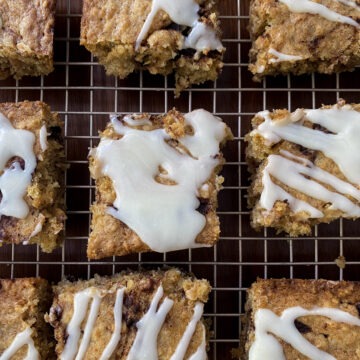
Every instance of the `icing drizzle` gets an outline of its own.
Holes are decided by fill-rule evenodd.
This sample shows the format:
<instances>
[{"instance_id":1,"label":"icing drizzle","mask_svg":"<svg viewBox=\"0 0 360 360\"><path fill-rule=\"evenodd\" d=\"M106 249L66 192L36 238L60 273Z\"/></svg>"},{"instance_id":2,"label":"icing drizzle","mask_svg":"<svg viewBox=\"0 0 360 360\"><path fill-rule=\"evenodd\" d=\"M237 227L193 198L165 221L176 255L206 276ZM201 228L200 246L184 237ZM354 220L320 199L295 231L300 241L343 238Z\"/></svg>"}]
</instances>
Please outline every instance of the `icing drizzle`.
<instances>
[{"instance_id":1,"label":"icing drizzle","mask_svg":"<svg viewBox=\"0 0 360 360\"><path fill-rule=\"evenodd\" d=\"M184 359L185 354L196 328L198 322L200 321L203 311L204 304L199 302L195 305L194 312L194 314L187 327L174 353L170 359L171 360L180 360ZM199 352L202 347L200 344ZM205 331L204 333L203 337L204 335L205 337Z\"/></svg>"},{"instance_id":2,"label":"icing drizzle","mask_svg":"<svg viewBox=\"0 0 360 360\"><path fill-rule=\"evenodd\" d=\"M171 139L164 129L145 131L126 126L114 116L111 120L115 131L123 137L118 140L103 138L97 148L90 151L96 161L95 178L104 175L111 178L116 194L116 199L112 207L107 208L108 213L126 224L154 251L163 252L202 246L195 242L196 237L202 230L206 222L205 217L196 210L199 205L198 190L210 177L215 167L219 165L219 160L216 156L219 152L219 145L226 135L226 125L219 119L204 110L197 110L185 115L185 123L193 128L193 135L186 135L178 140L181 145L187 149L191 156L183 151L175 149L167 143ZM156 176L171 181L172 185L162 184L155 180ZM162 173L158 168L164 169Z\"/></svg>"},{"instance_id":3,"label":"icing drizzle","mask_svg":"<svg viewBox=\"0 0 360 360\"><path fill-rule=\"evenodd\" d=\"M347 106L338 108L298 111L290 115L288 121L272 121L268 110L258 114L266 120L250 134L259 134L266 140L267 146L277 143L283 139L313 150L321 151L338 165L345 177L355 184L360 184L360 145L356 137L360 132L360 113ZM261 206L267 210L271 209L277 200L283 201L287 200L291 209L295 212L306 211L313 218L323 217L323 213L309 204L294 197L272 181L271 177L275 178L284 184L314 198L331 204L330 209L339 209L348 217L360 217L360 207L343 195L348 195L360 202L360 190L351 184L344 181L316 166L311 162L303 158L294 155L286 151L281 151L279 155L270 155L263 173L262 181L264 188L260 200ZM302 126L302 122L306 118L313 123L318 124L332 132L328 134L321 131ZM328 184L335 192L328 189L321 184ZM305 118L301 115L307 114Z\"/></svg>"},{"instance_id":4,"label":"icing drizzle","mask_svg":"<svg viewBox=\"0 0 360 360\"><path fill-rule=\"evenodd\" d=\"M29 208L24 199L27 187L30 185L33 172L36 166L36 159L33 148L35 141L35 135L30 131L14 128L11 123L4 115L0 113L0 190L2 194L2 198L0 201L0 217L4 215L22 219L28 215ZM19 161L15 161L10 167L5 169L7 162L14 157L18 157L24 160L24 168L23 170Z\"/></svg>"},{"instance_id":5,"label":"icing drizzle","mask_svg":"<svg viewBox=\"0 0 360 360\"><path fill-rule=\"evenodd\" d=\"M100 358L100 360L105 360L109 359L115 350L121 338L122 311L122 307L124 294L125 290L124 288L120 288L122 289L118 289L116 295L116 299L114 309L114 318L115 324L114 331L110 340L102 354Z\"/></svg>"},{"instance_id":6,"label":"icing drizzle","mask_svg":"<svg viewBox=\"0 0 360 360\"><path fill-rule=\"evenodd\" d=\"M74 300L74 313L66 329L68 336L64 349L60 357L61 360L71 360L73 359L78 360L82 359L90 342L91 330L95 323L101 300L101 294L99 290L95 288L89 288L76 294ZM83 338L78 349L78 344L81 334L81 325L86 316L90 299L93 300L91 304L87 322L85 326Z\"/></svg>"},{"instance_id":7,"label":"icing drizzle","mask_svg":"<svg viewBox=\"0 0 360 360\"><path fill-rule=\"evenodd\" d=\"M309 213L312 218L318 218L323 216L322 212L304 201L296 199L280 187L273 183L269 175L271 175L286 185L316 199L321 200L326 203L331 203L330 209L338 209L350 217L360 217L360 207L341 194L348 194L360 202L360 191L350 184L341 180L330 173L323 170L309 161L302 164L279 155L269 155L268 162L263 174L263 180L264 190L260 199L260 204L269 211L277 200L288 200L291 209L295 212L305 211ZM340 193L329 190L320 183L329 185ZM298 161L305 160L297 157Z\"/></svg>"},{"instance_id":8,"label":"icing drizzle","mask_svg":"<svg viewBox=\"0 0 360 360\"><path fill-rule=\"evenodd\" d=\"M323 216L323 213L306 202L296 198L279 186L272 181L270 175L273 175L274 168L278 162L285 161L288 159L275 155L270 155L268 159L268 164L264 170L262 180L263 186L263 190L260 198L260 202L261 206L267 210L271 210L273 207L276 201L284 201L286 200L292 210L296 213L303 211L309 213L312 218L319 218ZM302 177L301 173L296 173L297 177ZM287 163L283 164L287 166ZM275 166L274 163L274 158L275 160Z\"/></svg>"},{"instance_id":9,"label":"icing drizzle","mask_svg":"<svg viewBox=\"0 0 360 360\"><path fill-rule=\"evenodd\" d=\"M285 124L281 122L271 120L269 111L263 111L258 114L266 120L251 134L259 133L267 141L267 145L271 145L277 143L282 139L286 140L310 149L321 151L335 162L349 181L358 184L360 183L360 143L357 136L360 132L360 112L356 111L349 106L346 105L341 108L334 107L330 109L304 110L305 117L295 121L289 121ZM332 133L328 134L316 129L312 129L302 126L302 122L304 119L308 120L325 128Z\"/></svg>"},{"instance_id":10,"label":"icing drizzle","mask_svg":"<svg viewBox=\"0 0 360 360\"><path fill-rule=\"evenodd\" d=\"M151 10L147 17L135 43L135 48L137 51L148 33L156 15L161 10L166 12L175 24L191 27L191 32L184 40L183 48L192 48L198 51L213 50L222 51L223 47L213 28L199 21L199 17L198 12L200 8L198 4L195 0L183 0L179 1L165 0L153 0Z\"/></svg>"},{"instance_id":11,"label":"icing drizzle","mask_svg":"<svg viewBox=\"0 0 360 360\"><path fill-rule=\"evenodd\" d=\"M32 329L29 327L22 332L17 334L10 346L4 351L0 357L0 360L10 360L24 345L28 345L28 351L26 356L23 360L37 360L41 358L36 348L33 340L31 336L32 334Z\"/></svg>"},{"instance_id":12,"label":"icing drizzle","mask_svg":"<svg viewBox=\"0 0 360 360\"><path fill-rule=\"evenodd\" d=\"M42 231L44 222L45 220L45 216L42 214L39 215L40 219L38 223L35 226L32 232L29 236L28 239L23 241L23 245L28 245L30 240L37 235Z\"/></svg>"},{"instance_id":13,"label":"icing drizzle","mask_svg":"<svg viewBox=\"0 0 360 360\"><path fill-rule=\"evenodd\" d=\"M66 329L68 336L64 349L60 357L63 360L80 360L84 357L89 346L92 330L98 317L102 299L108 293L92 287L75 294L74 301L74 310L73 315ZM138 330L134 341L128 355L127 360L158 360L157 343L157 337L165 321L166 316L175 302L167 297L162 300L164 293L162 285L160 285L157 290L151 302L148 310L142 318L137 322L136 326ZM117 290L114 308L114 330L110 340L102 353L100 360L107 360L112 356L121 338L122 310L125 289L121 288ZM198 301L195 305L193 315L182 336L173 355L170 360L183 360L189 345L192 337L201 318L203 311L203 304ZM202 324L203 335L203 339L197 350L188 360L207 360L206 352L205 329ZM81 333L81 326L85 319L88 312L90 299L92 300L82 339L80 341Z\"/></svg>"},{"instance_id":14,"label":"icing drizzle","mask_svg":"<svg viewBox=\"0 0 360 360\"><path fill-rule=\"evenodd\" d=\"M40 145L43 152L45 152L46 151L48 147L47 138L48 135L46 125L43 125L40 130L39 133Z\"/></svg>"},{"instance_id":15,"label":"icing drizzle","mask_svg":"<svg viewBox=\"0 0 360 360\"><path fill-rule=\"evenodd\" d=\"M207 359L206 348L206 340L205 333L206 333L204 325L202 325L202 329L203 333L202 341L200 345L194 354L190 356L189 360L205 360Z\"/></svg>"},{"instance_id":16,"label":"icing drizzle","mask_svg":"<svg viewBox=\"0 0 360 360\"><path fill-rule=\"evenodd\" d=\"M269 309L260 309L256 311L254 320L255 326L255 339L251 346L249 353L249 360L286 360L282 347L274 335L285 341L302 354L312 360L336 360L333 356L319 349L304 338L295 326L294 322L298 317L307 316L323 316L329 318L334 321L346 323L350 325L360 326L360 319L344 311L334 308L318 307L308 310L298 306L285 309L279 317Z\"/></svg>"},{"instance_id":17,"label":"icing drizzle","mask_svg":"<svg viewBox=\"0 0 360 360\"><path fill-rule=\"evenodd\" d=\"M304 59L302 56L286 54L279 52L276 50L272 48L270 48L268 52L269 52L269 54L273 55L277 58L272 58L267 62L272 63L274 63L286 61L298 61Z\"/></svg>"},{"instance_id":18,"label":"icing drizzle","mask_svg":"<svg viewBox=\"0 0 360 360\"><path fill-rule=\"evenodd\" d=\"M160 301L163 296L163 289L161 285L152 300L148 311L136 325L138 330L133 344L128 355L127 360L157 360L157 338L164 322L167 314L170 310L174 302L170 299L166 297L159 307L158 306Z\"/></svg>"},{"instance_id":19,"label":"icing drizzle","mask_svg":"<svg viewBox=\"0 0 360 360\"><path fill-rule=\"evenodd\" d=\"M278 0L284 4L288 7L290 11L297 13L307 13L319 15L324 18L330 21L338 22L348 24L353 26L359 29L360 25L356 21L350 17L342 15L338 13L319 3L309 0ZM342 0L338 0L342 3L349 6L353 7L355 6L349 5L350 1Z\"/></svg>"}]
</instances>

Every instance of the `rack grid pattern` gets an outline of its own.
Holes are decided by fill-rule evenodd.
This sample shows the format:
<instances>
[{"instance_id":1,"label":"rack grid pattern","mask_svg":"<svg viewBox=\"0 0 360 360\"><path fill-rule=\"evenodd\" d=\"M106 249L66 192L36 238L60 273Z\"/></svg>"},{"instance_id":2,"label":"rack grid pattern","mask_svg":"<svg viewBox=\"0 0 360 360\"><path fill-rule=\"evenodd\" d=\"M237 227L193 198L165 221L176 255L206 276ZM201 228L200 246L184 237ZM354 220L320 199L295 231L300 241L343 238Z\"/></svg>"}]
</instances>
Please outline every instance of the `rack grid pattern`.
<instances>
[{"instance_id":1,"label":"rack grid pattern","mask_svg":"<svg viewBox=\"0 0 360 360\"><path fill-rule=\"evenodd\" d=\"M134 74L123 80L107 77L104 70L79 43L79 33L82 3L74 0L58 0L55 31L55 71L47 77L25 79L18 81L9 79L0 83L0 101L43 100L60 113L65 123L66 150L69 167L66 175L68 219L66 225L66 239L64 247L51 254L44 254L35 246L2 246L0 254L0 273L2 277L41 276L55 282L66 276L77 278L89 278L95 274L108 275L126 268L178 266L210 281L214 289L205 311L212 323L212 336L210 346L210 359L231 359L231 350L238 347L246 290L257 277L287 277L340 279L355 280L360 272L360 244L359 223L345 220L316 227L312 236L304 238L288 238L269 230L259 234L250 228L246 196L249 176L244 156L244 136L250 129L250 120L255 113L267 108L277 108L318 107L322 104L334 104L340 97L350 102L359 102L360 68L351 73L330 76L314 75L269 78L261 83L254 83L247 69L248 53L251 44L247 30L249 0L219 0L224 43L227 48L223 73L215 84L210 83L184 92L178 100L173 97L174 82L172 77L165 78L144 73ZM222 171L226 181L220 196L218 213L222 224L221 240L215 247L164 254L141 254L89 262L86 257L86 245L90 221L89 207L94 197L94 185L89 176L87 161L88 150L98 143L98 131L104 128L110 114L116 112L126 113L141 112L164 113L175 106L183 112L202 107L222 117L232 129L235 138L224 151L227 162ZM334 261L341 256L346 258L346 267L342 270Z\"/></svg>"}]
</instances>

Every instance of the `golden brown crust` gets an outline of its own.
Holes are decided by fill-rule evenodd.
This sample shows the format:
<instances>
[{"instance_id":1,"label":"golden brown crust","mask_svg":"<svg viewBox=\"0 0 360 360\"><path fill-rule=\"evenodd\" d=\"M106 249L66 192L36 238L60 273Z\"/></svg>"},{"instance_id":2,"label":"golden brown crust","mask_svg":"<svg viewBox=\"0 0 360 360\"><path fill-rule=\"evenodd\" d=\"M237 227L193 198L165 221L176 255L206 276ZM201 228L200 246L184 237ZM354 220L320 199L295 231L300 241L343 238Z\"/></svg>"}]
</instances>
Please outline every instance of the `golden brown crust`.
<instances>
[{"instance_id":1,"label":"golden brown crust","mask_svg":"<svg viewBox=\"0 0 360 360\"><path fill-rule=\"evenodd\" d=\"M346 182L348 181L334 161L327 157L320 151L308 149L296 144L283 140L276 144L268 146L265 140L260 134L249 134L244 137L247 144L246 155L252 180L249 190L248 205L252 208L251 219L251 224L254 229L259 230L263 227L273 227L279 232L284 231L292 236L307 235L311 235L313 225L324 223L328 223L346 215L341 211L337 209L333 209L329 204L324 201L313 198L293 189L273 178L272 181L281 187L287 192L297 199L303 200L322 212L324 216L317 218L311 218L309 213L304 211L300 212L296 212L292 211L287 201L276 201L273 207L270 211L266 211L260 204L260 198L263 191L263 180L262 182L263 171L267 164L268 156L272 154L278 154L282 151L287 151L296 156L309 160L318 167ZM288 110L274 110L269 116L276 121L281 121L289 115ZM258 113L252 120L253 129L256 129L265 119ZM312 123L305 119L304 126L311 128L318 127L318 125ZM353 109L360 112L360 104L351 104ZM341 99L338 104L333 106L342 107L346 103ZM334 190L327 184L321 184L332 191ZM358 203L356 200L345 194L353 202ZM351 184L358 188L360 184ZM323 106L322 108L331 108L331 106Z\"/></svg>"},{"instance_id":2,"label":"golden brown crust","mask_svg":"<svg viewBox=\"0 0 360 360\"><path fill-rule=\"evenodd\" d=\"M13 280L5 279L0 279L0 335L0 354L2 354L6 348L8 348L16 335L29 327L32 329L32 338L41 356L41 359L54 359L54 343L51 336L51 329L44 320L44 316L51 303L51 288L46 280L38 278L21 278ZM28 349L24 346L12 359L16 360L24 359Z\"/></svg>"},{"instance_id":3,"label":"golden brown crust","mask_svg":"<svg viewBox=\"0 0 360 360\"><path fill-rule=\"evenodd\" d=\"M112 205L116 197L111 180L108 176L97 176L98 170L98 165L93 157L89 156L91 176L96 180L96 199L91 208L92 217L91 228L87 251L88 258L93 259L98 259L110 256L119 256L134 253L152 251L146 244L142 242L138 235L125 224L107 213L107 207ZM224 161L221 153L219 157L220 163L206 183L208 187L207 191L199 189L199 194L200 206L198 210L206 217L206 225L196 238L196 242L202 244L213 245L217 242L220 232L220 227L219 220L216 214L217 202L217 195L223 181L223 178L217 175L220 171ZM146 125L138 127L144 130L149 130L163 127L174 141L174 147L179 146L176 140L185 135L189 130L185 125L184 119L182 114L174 109L163 115L154 116L150 116L151 125ZM116 139L120 137L114 130L111 124L110 123L100 137L105 138ZM224 142L232 136L229 127ZM161 178L156 178L157 181L164 182ZM140 116L148 117L147 113Z\"/></svg>"},{"instance_id":4,"label":"golden brown crust","mask_svg":"<svg viewBox=\"0 0 360 360\"><path fill-rule=\"evenodd\" d=\"M167 75L174 71L176 80L176 95L193 84L199 84L209 80L215 81L223 66L222 59L224 51L210 51L195 55L195 51L187 49L182 51L183 39L181 31L169 28L172 23L168 15L162 11L157 14L150 29L148 37L143 43L139 50L135 50L135 42L140 31L151 8L151 0L99 0L85 0L83 6L83 14L81 22L81 43L98 58L99 63L105 66L107 74L124 78L136 70L147 70L153 74ZM215 0L199 0L201 21L214 28L220 35L219 24L215 8Z\"/></svg>"},{"instance_id":5,"label":"golden brown crust","mask_svg":"<svg viewBox=\"0 0 360 360\"><path fill-rule=\"evenodd\" d=\"M258 81L267 75L272 75L292 73L297 75L314 71L327 74L352 69L360 63L360 30L354 26L328 20L318 15L291 12L285 4L275 0L252 0L250 7L250 22L249 29L253 43L250 52L250 62L249 69L254 75L254 80ZM326 0L319 1L319 3L340 14L351 18L358 22L360 18L360 10L347 6L341 2ZM302 56L302 59L295 61L270 62L277 57L269 53L270 48L288 55ZM356 0L356 4L360 5L360 1Z\"/></svg>"},{"instance_id":6,"label":"golden brown crust","mask_svg":"<svg viewBox=\"0 0 360 360\"><path fill-rule=\"evenodd\" d=\"M62 130L63 124L57 113L52 113L49 106L40 101L34 102L25 101L18 103L0 103L0 112L7 117L15 128L27 130L33 132L36 138L34 149L37 160L37 165L33 174L31 183L27 190L25 200L29 207L29 214L24 220L6 216L0 216L0 238L1 242L18 244L23 243L35 243L40 245L43 251L51 252L63 242L61 232L64 226L65 217L63 196L64 192L64 180L65 156L63 147ZM40 141L40 130L45 124L48 134L47 141L47 149L42 152ZM43 229L37 234L33 233L39 223Z\"/></svg>"},{"instance_id":7,"label":"golden brown crust","mask_svg":"<svg viewBox=\"0 0 360 360\"><path fill-rule=\"evenodd\" d=\"M259 279L248 291L248 299L246 305L246 323L242 333L242 360L248 359L248 351L254 339L254 315L258 309L269 309L279 316L284 310L290 307L300 306L306 309L311 309L315 307L327 307L339 309L347 312L356 317L360 317L360 283L356 282L317 280L285 279L275 279L265 280ZM305 338L322 350L330 354L339 360L355 359L359 357L360 351L360 327L336 322L321 316L305 316L297 319L296 326ZM300 354L284 341L280 340L287 360L305 360L309 358Z\"/></svg>"},{"instance_id":8,"label":"golden brown crust","mask_svg":"<svg viewBox=\"0 0 360 360\"><path fill-rule=\"evenodd\" d=\"M100 289L113 291L103 298L100 309L100 316L94 326L90 343L84 359L88 360L99 359L112 334L114 319L113 310L116 290L121 287L125 287L122 315L122 324L121 339L116 349L116 359L126 359L137 332L136 324L146 312L157 289L161 284L164 290L163 300L166 296L175 301L158 336L158 347L159 359L170 359L192 315L196 302L207 302L210 286L206 280L198 280L191 276L183 274L178 269L170 269L166 271L123 272L112 277L96 277L88 281L80 281L73 283L65 281L54 287L55 297L49 314L45 317L55 329L55 337L57 341L56 351L59 355L64 347L66 339L66 327L73 315L73 301L75 293L93 286ZM186 354L186 359L195 351L202 341L203 331L202 321L199 321Z\"/></svg>"},{"instance_id":9,"label":"golden brown crust","mask_svg":"<svg viewBox=\"0 0 360 360\"><path fill-rule=\"evenodd\" d=\"M18 79L26 75L35 76L49 74L53 69L53 32L54 22L55 0L40 0L35 2L26 0L16 0L10 1L4 0L0 0L0 18L1 22L0 33L0 78L3 79L12 76Z\"/></svg>"}]
</instances>

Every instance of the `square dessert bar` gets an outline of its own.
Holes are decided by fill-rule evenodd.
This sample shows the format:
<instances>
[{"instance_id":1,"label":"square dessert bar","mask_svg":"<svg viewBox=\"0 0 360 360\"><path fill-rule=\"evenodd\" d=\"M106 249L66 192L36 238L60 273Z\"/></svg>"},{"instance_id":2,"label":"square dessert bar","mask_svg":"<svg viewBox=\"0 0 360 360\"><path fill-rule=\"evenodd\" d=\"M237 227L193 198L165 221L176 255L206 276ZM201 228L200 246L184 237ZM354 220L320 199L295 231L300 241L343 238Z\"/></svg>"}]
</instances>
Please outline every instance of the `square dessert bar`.
<instances>
[{"instance_id":1,"label":"square dessert bar","mask_svg":"<svg viewBox=\"0 0 360 360\"><path fill-rule=\"evenodd\" d=\"M53 34L54 22L55 0L41 0L37 1L19 0L0 0L0 79L4 79L10 76L19 79L24 76L28 75L32 76L45 75L49 73L53 70Z\"/></svg>"},{"instance_id":2,"label":"square dessert bar","mask_svg":"<svg viewBox=\"0 0 360 360\"><path fill-rule=\"evenodd\" d=\"M84 0L80 42L92 53L97 57L100 64L104 65L108 74L124 78L136 70L147 70L153 74L167 75L174 72L176 83L176 94L193 84L197 84L216 79L223 66L222 58L225 50L221 43L219 25L215 8L215 0L162 1L154 0Z\"/></svg>"},{"instance_id":3,"label":"square dessert bar","mask_svg":"<svg viewBox=\"0 0 360 360\"><path fill-rule=\"evenodd\" d=\"M63 142L61 135L63 125L57 113L52 113L48 105L42 102L30 102L26 101L18 103L0 103L0 239L1 243L28 244L36 243L40 245L43 251L50 252L62 242L61 233L65 219L63 194L64 190L64 172L65 168Z\"/></svg>"},{"instance_id":4,"label":"square dessert bar","mask_svg":"<svg viewBox=\"0 0 360 360\"><path fill-rule=\"evenodd\" d=\"M206 280L198 280L175 269L164 271L124 272L111 277L96 277L88 281L69 282L65 281L54 287L55 297L49 314L46 318L55 329L55 337L57 341L56 352L61 359L85 358L89 360L108 359L112 358L132 360L137 359L206 359L206 328L202 319L203 308L211 288Z\"/></svg>"},{"instance_id":5,"label":"square dessert bar","mask_svg":"<svg viewBox=\"0 0 360 360\"><path fill-rule=\"evenodd\" d=\"M360 64L360 1L304 0L252 0L250 6L250 22L249 29L252 41L252 47L250 51L250 62L249 69L254 75L254 80L260 81L265 75L272 75L292 73L297 75L312 72L329 74L346 70L352 70L355 66Z\"/></svg>"},{"instance_id":6,"label":"square dessert bar","mask_svg":"<svg viewBox=\"0 0 360 360\"><path fill-rule=\"evenodd\" d=\"M113 115L110 122L101 134L101 140L98 146L90 151L90 173L96 181L96 200L92 206L92 221L87 253L89 258L97 259L109 256L149 251L164 252L213 245L218 239L220 230L218 218L216 214L217 194L224 179L217 175L224 161L219 147L232 137L230 130L220 119L201 109L184 115L174 109L164 115L137 114L122 116Z\"/></svg>"},{"instance_id":7,"label":"square dessert bar","mask_svg":"<svg viewBox=\"0 0 360 360\"><path fill-rule=\"evenodd\" d=\"M347 105L342 99L337 105L310 110L298 109L292 113L287 110L261 111L252 120L253 130L245 137L248 144L246 155L252 177L252 183L249 189L249 205L253 208L251 221L254 228L271 227L294 236L311 234L311 225L326 223L339 218L357 219L360 215L360 144L359 140L360 126L360 104Z\"/></svg>"},{"instance_id":8,"label":"square dessert bar","mask_svg":"<svg viewBox=\"0 0 360 360\"><path fill-rule=\"evenodd\" d=\"M246 316L242 336L242 343L241 360L286 359L291 360L321 359L354 360L360 358L360 283L340 281L287 279L277 279L263 280L259 279L248 291L248 298L245 306Z\"/></svg>"},{"instance_id":9,"label":"square dessert bar","mask_svg":"<svg viewBox=\"0 0 360 360\"><path fill-rule=\"evenodd\" d=\"M0 354L1 358L14 360L21 359L54 359L54 342L51 336L51 328L44 320L45 313L51 305L51 288L46 280L38 278L20 278L18 279L0 279L0 331L1 335L0 342Z\"/></svg>"}]
</instances>

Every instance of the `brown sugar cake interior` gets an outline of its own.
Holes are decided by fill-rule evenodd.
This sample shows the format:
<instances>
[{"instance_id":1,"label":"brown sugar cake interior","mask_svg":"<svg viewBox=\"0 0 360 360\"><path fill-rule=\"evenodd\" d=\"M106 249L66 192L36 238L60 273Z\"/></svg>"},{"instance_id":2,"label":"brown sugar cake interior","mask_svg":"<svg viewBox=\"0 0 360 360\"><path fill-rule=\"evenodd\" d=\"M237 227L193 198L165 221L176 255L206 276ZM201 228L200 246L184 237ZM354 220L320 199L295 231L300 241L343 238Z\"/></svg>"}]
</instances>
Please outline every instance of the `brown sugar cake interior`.
<instances>
[{"instance_id":1,"label":"brown sugar cake interior","mask_svg":"<svg viewBox=\"0 0 360 360\"><path fill-rule=\"evenodd\" d=\"M125 272L109 277L96 277L88 281L69 282L65 281L54 287L55 298L49 314L46 318L55 329L55 337L57 341L56 353L64 359L71 359L77 356L89 359L138 359L146 354L149 358L170 359L206 359L206 328L201 318L204 304L208 298L210 287L206 280L198 280L175 269L164 271Z\"/></svg>"},{"instance_id":2,"label":"brown sugar cake interior","mask_svg":"<svg viewBox=\"0 0 360 360\"><path fill-rule=\"evenodd\" d=\"M19 0L5 1L7 0L0 0L0 79L4 79L10 76L19 79L27 75L34 76L45 75L49 73L53 70L53 34L54 22L55 0L41 0L37 1Z\"/></svg>"},{"instance_id":3,"label":"brown sugar cake interior","mask_svg":"<svg viewBox=\"0 0 360 360\"><path fill-rule=\"evenodd\" d=\"M174 71L176 83L176 94L179 95L180 91L194 84L199 84L209 80L215 81L223 66L222 57L225 50L219 39L220 31L215 6L215 0L190 0L178 2L171 1L143 0L123 0L119 1L109 0L96 1L92 0L85 0L83 6L83 13L81 23L81 44L97 57L100 64L104 65L108 74L124 78L136 70L147 70L152 74L168 75Z\"/></svg>"},{"instance_id":4,"label":"brown sugar cake interior","mask_svg":"<svg viewBox=\"0 0 360 360\"><path fill-rule=\"evenodd\" d=\"M358 359L360 352L360 320L359 316L360 292L360 283L356 282L317 280L283 279L263 280L259 279L248 291L248 299L245 307L246 315L241 341L242 349L241 360L283 359L292 360L323 359L335 359L339 360Z\"/></svg>"},{"instance_id":5,"label":"brown sugar cake interior","mask_svg":"<svg viewBox=\"0 0 360 360\"><path fill-rule=\"evenodd\" d=\"M92 214L91 232L87 248L88 257L94 259L115 255L149 251L163 252L212 245L218 240L220 230L218 218L216 214L217 194L220 189L223 178L217 175L224 162L220 148L231 135L229 128L218 118L204 110L197 110L184 115L174 109L165 115L153 116L146 114L138 114L123 116L113 116L105 131L101 135L100 145L90 151L90 173L96 181L96 200L91 208Z\"/></svg>"},{"instance_id":6,"label":"brown sugar cake interior","mask_svg":"<svg viewBox=\"0 0 360 360\"><path fill-rule=\"evenodd\" d=\"M280 231L284 231L294 236L311 234L311 225L326 223L342 217L356 220L360 215L360 199L359 143L357 138L360 128L360 108L358 104L347 105L342 101L335 105L313 110L299 109L292 113L286 110L264 111L257 114L252 120L253 130L245 137L248 143L247 158L252 177L252 183L249 190L249 204L252 208L252 226L257 229L264 227L272 227Z\"/></svg>"},{"instance_id":7,"label":"brown sugar cake interior","mask_svg":"<svg viewBox=\"0 0 360 360\"><path fill-rule=\"evenodd\" d=\"M359 0L351 1L341 1L323 0L319 1L305 0L252 0L250 6L250 23L249 28L252 44L249 69L254 75L254 80L260 80L267 75L272 75L292 73L297 75L312 72L318 72L327 74L347 70L352 70L355 66L360 64L360 27L359 23L360 17L360 4Z\"/></svg>"},{"instance_id":8,"label":"brown sugar cake interior","mask_svg":"<svg viewBox=\"0 0 360 360\"><path fill-rule=\"evenodd\" d=\"M46 280L38 278L21 278L17 279L0 279L0 300L1 304L0 309L0 353L2 358L16 360L25 359L54 359L54 342L51 335L51 327L45 322L44 317L45 313L49 308L51 304L51 288Z\"/></svg>"},{"instance_id":9,"label":"brown sugar cake interior","mask_svg":"<svg viewBox=\"0 0 360 360\"><path fill-rule=\"evenodd\" d=\"M52 113L48 105L42 102L30 102L26 101L18 103L0 103L0 228L0 239L2 243L27 244L38 243L43 251L50 252L60 245L62 240L61 231L64 226L65 217L63 196L64 188L64 172L65 168L63 142L61 135L63 124L56 113Z\"/></svg>"}]
</instances>

